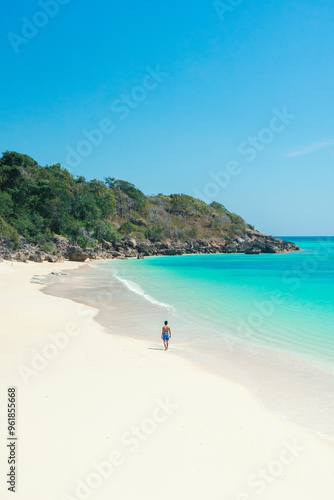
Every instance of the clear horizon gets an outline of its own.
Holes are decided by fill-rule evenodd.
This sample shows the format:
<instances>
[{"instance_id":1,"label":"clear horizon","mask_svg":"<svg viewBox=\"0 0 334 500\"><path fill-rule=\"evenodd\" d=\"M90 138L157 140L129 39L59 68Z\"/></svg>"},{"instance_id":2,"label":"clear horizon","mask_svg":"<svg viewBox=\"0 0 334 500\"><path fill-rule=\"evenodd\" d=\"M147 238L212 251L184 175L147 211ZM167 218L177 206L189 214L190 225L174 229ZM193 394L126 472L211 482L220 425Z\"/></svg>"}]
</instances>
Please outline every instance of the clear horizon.
<instances>
[{"instance_id":1,"label":"clear horizon","mask_svg":"<svg viewBox=\"0 0 334 500\"><path fill-rule=\"evenodd\" d=\"M75 175L82 175L89 179L111 176L132 182L146 194L183 193L200 198L209 203L216 200L264 233L320 236L334 233L330 201L332 197L334 141L332 112L334 4L327 0L318 5L310 0L257 1L251 0L180 3L173 0L167 4L129 1L126 5L112 5L104 0L95 6L86 0L79 3L74 0L40 0L28 3L19 0L15 5L5 4L0 35L2 39L0 52L5 75L0 84L2 117L1 152L12 150L30 155L41 165L60 163Z\"/></svg>"}]
</instances>

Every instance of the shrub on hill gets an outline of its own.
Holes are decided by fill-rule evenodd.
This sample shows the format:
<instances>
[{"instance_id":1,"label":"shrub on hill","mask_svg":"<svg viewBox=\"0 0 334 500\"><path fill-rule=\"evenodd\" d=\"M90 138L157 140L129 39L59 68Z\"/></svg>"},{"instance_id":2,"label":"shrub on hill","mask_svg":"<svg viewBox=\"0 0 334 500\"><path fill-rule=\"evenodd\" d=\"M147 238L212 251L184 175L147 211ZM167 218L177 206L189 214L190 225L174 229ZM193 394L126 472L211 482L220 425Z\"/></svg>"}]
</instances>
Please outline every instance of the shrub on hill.
<instances>
[{"instance_id":1,"label":"shrub on hill","mask_svg":"<svg viewBox=\"0 0 334 500\"><path fill-rule=\"evenodd\" d=\"M224 205L215 201L208 205L203 201L184 194L146 196L143 192L131 183L111 177L106 177L103 182L97 179L87 180L82 176L75 177L58 164L42 167L37 162L27 155L6 151L0 160L0 233L11 239L14 244L18 245L18 234L22 235L28 242L42 245L43 249L53 250L53 233L66 237L83 248L100 244L104 240L113 242L125 235L153 241L171 239L219 238L223 237L234 238L244 236L249 227L239 215L229 212Z\"/></svg>"}]
</instances>

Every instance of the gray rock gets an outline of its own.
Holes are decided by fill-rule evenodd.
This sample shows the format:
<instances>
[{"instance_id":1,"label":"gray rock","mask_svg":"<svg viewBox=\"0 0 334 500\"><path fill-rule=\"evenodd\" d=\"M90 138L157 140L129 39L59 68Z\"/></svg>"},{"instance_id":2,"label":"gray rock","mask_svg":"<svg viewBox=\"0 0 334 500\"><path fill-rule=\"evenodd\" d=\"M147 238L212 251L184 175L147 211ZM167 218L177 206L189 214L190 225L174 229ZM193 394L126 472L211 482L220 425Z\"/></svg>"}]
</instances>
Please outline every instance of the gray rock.
<instances>
[{"instance_id":1,"label":"gray rock","mask_svg":"<svg viewBox=\"0 0 334 500\"><path fill-rule=\"evenodd\" d=\"M67 250L67 255L70 261L74 261L83 262L89 258L90 258L90 256L88 252L80 247L70 246Z\"/></svg>"},{"instance_id":2,"label":"gray rock","mask_svg":"<svg viewBox=\"0 0 334 500\"><path fill-rule=\"evenodd\" d=\"M256 255L260 254L261 253L261 249L260 249L256 247L251 247L253 248L250 248L244 252L245 254Z\"/></svg>"},{"instance_id":3,"label":"gray rock","mask_svg":"<svg viewBox=\"0 0 334 500\"><path fill-rule=\"evenodd\" d=\"M103 249L112 250L114 249L114 247L112 243L105 240L102 240L102 247Z\"/></svg>"}]
</instances>

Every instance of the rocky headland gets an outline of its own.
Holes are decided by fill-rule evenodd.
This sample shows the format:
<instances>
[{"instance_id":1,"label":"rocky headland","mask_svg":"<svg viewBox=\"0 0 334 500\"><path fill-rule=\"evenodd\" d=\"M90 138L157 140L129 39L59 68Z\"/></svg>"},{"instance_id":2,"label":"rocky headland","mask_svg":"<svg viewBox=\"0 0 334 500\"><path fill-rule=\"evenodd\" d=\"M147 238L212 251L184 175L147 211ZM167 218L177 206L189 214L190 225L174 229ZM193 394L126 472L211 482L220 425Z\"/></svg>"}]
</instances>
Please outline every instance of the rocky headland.
<instances>
[{"instance_id":1,"label":"rocky headland","mask_svg":"<svg viewBox=\"0 0 334 500\"><path fill-rule=\"evenodd\" d=\"M239 253L249 254L272 253L283 253L301 250L297 245L250 229L244 237L226 240L225 238L195 239L185 241L165 239L153 241L124 236L114 243L103 240L99 246L83 248L73 245L67 238L54 234L53 239L55 250L49 253L44 251L37 245L30 245L24 238L20 237L19 246L15 249L9 238L0 237L0 258L11 261L60 262L66 260L82 262L92 260L120 259L133 258L143 258L147 256L154 256L196 254Z\"/></svg>"}]
</instances>

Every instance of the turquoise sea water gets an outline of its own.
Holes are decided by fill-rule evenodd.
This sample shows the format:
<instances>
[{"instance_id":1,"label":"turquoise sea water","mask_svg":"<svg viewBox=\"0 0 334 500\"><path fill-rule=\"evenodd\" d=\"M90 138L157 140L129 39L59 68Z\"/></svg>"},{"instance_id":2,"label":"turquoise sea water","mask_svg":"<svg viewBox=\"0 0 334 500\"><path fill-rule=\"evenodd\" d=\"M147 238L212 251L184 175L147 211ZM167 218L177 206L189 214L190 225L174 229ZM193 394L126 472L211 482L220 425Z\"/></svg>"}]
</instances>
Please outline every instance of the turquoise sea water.
<instances>
[{"instance_id":1,"label":"turquoise sea water","mask_svg":"<svg viewBox=\"0 0 334 500\"><path fill-rule=\"evenodd\" d=\"M231 347L242 342L255 345L261 345L292 354L321 368L334 372L334 238L292 237L286 238L298 244L303 250L296 253L252 255L237 254L223 255L195 255L147 258L143 260L113 261L108 264L110 271L133 291L154 302L171 305L170 310L165 314L176 326L182 317L182 335L190 340L216 343L227 339Z\"/></svg>"},{"instance_id":2,"label":"turquoise sea water","mask_svg":"<svg viewBox=\"0 0 334 500\"><path fill-rule=\"evenodd\" d=\"M151 347L159 356L161 326L165 319L169 320L173 334L170 347L174 353L188 357L193 362L199 362L201 366L245 385L266 408L301 426L316 432L323 437L334 440L334 237L288 237L303 249L299 252L255 255L233 254L195 255L107 261L97 263L73 272L68 282L52 285L48 292L92 305L100 311L96 318L111 333L146 338L152 343Z\"/></svg>"},{"instance_id":3,"label":"turquoise sea water","mask_svg":"<svg viewBox=\"0 0 334 500\"><path fill-rule=\"evenodd\" d=\"M123 318L118 330L158 341L162 320L169 319L174 335L171 347L181 355L195 356L200 353L201 361L206 367L245 384L266 408L301 426L316 432L323 437L334 440L334 237L290 237L285 239L295 242L303 251L293 253L252 255L237 254L193 255L166 257L150 257L143 260L111 261L98 264L100 286L103 275L104 285L109 282L119 283L111 307L105 307L101 319L105 326L114 322L113 311L126 302L127 306L117 318Z\"/></svg>"}]
</instances>

